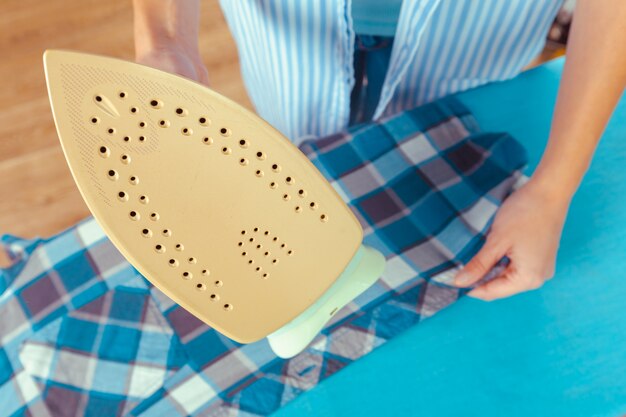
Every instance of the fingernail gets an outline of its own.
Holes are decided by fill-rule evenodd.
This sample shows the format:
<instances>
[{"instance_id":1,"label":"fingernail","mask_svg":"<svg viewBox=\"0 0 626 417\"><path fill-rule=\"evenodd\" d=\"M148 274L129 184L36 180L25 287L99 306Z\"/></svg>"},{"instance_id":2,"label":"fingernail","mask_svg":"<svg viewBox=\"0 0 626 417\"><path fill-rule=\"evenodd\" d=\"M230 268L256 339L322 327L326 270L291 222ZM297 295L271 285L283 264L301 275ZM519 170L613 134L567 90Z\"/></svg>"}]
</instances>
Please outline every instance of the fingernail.
<instances>
[{"instance_id":1,"label":"fingernail","mask_svg":"<svg viewBox=\"0 0 626 417\"><path fill-rule=\"evenodd\" d=\"M471 280L471 276L469 274L462 272L461 272L457 274L454 281L456 285L457 285L461 286L467 283Z\"/></svg>"}]
</instances>

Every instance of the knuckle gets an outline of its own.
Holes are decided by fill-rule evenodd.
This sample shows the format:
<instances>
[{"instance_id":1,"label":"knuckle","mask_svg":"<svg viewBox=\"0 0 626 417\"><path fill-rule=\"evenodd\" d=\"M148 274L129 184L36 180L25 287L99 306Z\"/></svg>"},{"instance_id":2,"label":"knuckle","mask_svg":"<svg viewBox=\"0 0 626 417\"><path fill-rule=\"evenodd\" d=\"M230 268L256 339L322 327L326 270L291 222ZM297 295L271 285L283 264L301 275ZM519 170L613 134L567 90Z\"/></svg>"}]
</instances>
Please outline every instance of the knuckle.
<instances>
[{"instance_id":1,"label":"knuckle","mask_svg":"<svg viewBox=\"0 0 626 417\"><path fill-rule=\"evenodd\" d=\"M544 279L542 274L533 272L526 272L526 273L518 275L518 280L523 286L529 290L532 290L540 288L543 285Z\"/></svg>"},{"instance_id":2,"label":"knuckle","mask_svg":"<svg viewBox=\"0 0 626 417\"><path fill-rule=\"evenodd\" d=\"M528 273L523 277L523 281L530 285L532 285L535 283L540 281L541 279L541 275L536 273Z\"/></svg>"},{"instance_id":3,"label":"knuckle","mask_svg":"<svg viewBox=\"0 0 626 417\"><path fill-rule=\"evenodd\" d=\"M509 276L511 281L516 283L516 286L522 290L534 290L540 288L543 284L544 281L539 274L529 273L514 273Z\"/></svg>"}]
</instances>

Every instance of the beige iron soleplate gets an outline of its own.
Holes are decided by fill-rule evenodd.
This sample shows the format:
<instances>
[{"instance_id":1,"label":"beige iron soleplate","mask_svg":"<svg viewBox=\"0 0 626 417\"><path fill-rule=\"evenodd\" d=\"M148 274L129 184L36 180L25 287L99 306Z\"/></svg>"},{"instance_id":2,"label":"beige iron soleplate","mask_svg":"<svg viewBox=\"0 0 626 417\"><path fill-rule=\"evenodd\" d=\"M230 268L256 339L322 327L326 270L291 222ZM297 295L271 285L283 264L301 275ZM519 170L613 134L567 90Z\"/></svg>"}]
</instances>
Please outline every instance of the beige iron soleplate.
<instances>
[{"instance_id":1,"label":"beige iron soleplate","mask_svg":"<svg viewBox=\"0 0 626 417\"><path fill-rule=\"evenodd\" d=\"M211 90L190 80L131 62L76 52L49 50L43 55L50 100L59 137L72 174L91 212L114 244L136 269L166 294L193 314L228 337L246 343L261 339L298 316L330 287L353 257L362 240L362 230L357 220L330 185L306 157L282 135L259 117Z\"/></svg>"}]
</instances>

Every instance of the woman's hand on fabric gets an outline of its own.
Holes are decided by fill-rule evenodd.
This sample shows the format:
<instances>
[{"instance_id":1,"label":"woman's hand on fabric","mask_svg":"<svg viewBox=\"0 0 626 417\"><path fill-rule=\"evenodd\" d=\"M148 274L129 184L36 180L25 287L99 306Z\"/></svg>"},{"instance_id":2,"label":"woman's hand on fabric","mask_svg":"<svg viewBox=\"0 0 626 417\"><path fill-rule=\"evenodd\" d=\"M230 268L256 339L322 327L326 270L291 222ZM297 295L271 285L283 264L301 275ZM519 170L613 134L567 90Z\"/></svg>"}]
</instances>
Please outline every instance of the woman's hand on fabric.
<instances>
[{"instance_id":1,"label":"woman's hand on fabric","mask_svg":"<svg viewBox=\"0 0 626 417\"><path fill-rule=\"evenodd\" d=\"M545 187L532 179L506 199L496 215L483 247L465 266L455 277L455 286L468 287L479 281L501 259L505 256L509 257L510 263L501 274L493 279L474 288L468 295L487 301L503 298L522 292L539 288L554 274L557 251L570 199L557 197L551 188Z\"/></svg>"}]
</instances>

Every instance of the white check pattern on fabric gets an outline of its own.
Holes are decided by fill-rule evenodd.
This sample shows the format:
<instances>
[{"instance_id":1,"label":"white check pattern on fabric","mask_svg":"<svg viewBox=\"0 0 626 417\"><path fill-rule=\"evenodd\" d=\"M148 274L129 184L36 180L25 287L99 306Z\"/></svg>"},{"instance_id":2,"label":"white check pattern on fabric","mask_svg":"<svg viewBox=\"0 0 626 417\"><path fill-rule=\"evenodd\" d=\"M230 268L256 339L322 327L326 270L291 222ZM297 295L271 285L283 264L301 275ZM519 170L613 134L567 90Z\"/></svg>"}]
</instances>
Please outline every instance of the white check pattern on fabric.
<instances>
[{"instance_id":1,"label":"white check pattern on fabric","mask_svg":"<svg viewBox=\"0 0 626 417\"><path fill-rule=\"evenodd\" d=\"M349 125L350 95L354 83L353 58L355 37L350 14L352 0L326 0L304 1L280 0L247 0L235 1L221 0L221 5L238 47L243 77L248 93L259 114L297 144L306 138L324 136L343 130ZM563 0L403 0L388 71L374 119L397 113L458 91L462 91L491 81L508 79L518 74L543 47L547 31Z\"/></svg>"},{"instance_id":2,"label":"white check pattern on fabric","mask_svg":"<svg viewBox=\"0 0 626 417\"><path fill-rule=\"evenodd\" d=\"M178 386L170 392L170 397L174 399L185 412L185 414L191 415L209 399L217 395L216 391L202 378L202 374L198 374L186 380L183 384Z\"/></svg>"}]
</instances>

